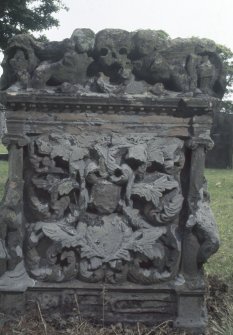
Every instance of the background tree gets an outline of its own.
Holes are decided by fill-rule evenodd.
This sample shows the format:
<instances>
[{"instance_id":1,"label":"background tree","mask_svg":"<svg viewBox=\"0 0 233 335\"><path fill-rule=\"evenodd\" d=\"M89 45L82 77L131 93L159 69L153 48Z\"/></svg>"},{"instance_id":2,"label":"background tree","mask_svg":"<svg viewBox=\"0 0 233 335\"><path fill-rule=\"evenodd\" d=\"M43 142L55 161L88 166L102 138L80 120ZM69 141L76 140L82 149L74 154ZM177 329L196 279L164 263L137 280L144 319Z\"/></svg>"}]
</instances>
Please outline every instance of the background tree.
<instances>
[{"instance_id":1,"label":"background tree","mask_svg":"<svg viewBox=\"0 0 233 335\"><path fill-rule=\"evenodd\" d=\"M214 115L214 119L213 126L211 132L211 136L215 144L214 148L207 153L206 160L206 167L213 168L233 168L233 52L228 48L222 45L217 45L218 52L223 62L225 68L226 76L226 92L221 103L220 108L215 110Z\"/></svg>"},{"instance_id":2,"label":"background tree","mask_svg":"<svg viewBox=\"0 0 233 335\"><path fill-rule=\"evenodd\" d=\"M58 20L52 16L57 12L62 9L68 10L67 9L62 0L0 0L0 49L3 50L6 48L7 42L9 38L17 34L29 32L39 32L54 26L58 26L59 24Z\"/></svg>"},{"instance_id":3,"label":"background tree","mask_svg":"<svg viewBox=\"0 0 233 335\"><path fill-rule=\"evenodd\" d=\"M225 94L222 103L222 111L228 113L233 113L233 53L230 49L225 46L221 45L218 45L218 51L224 65L226 73L227 81L226 93Z\"/></svg>"}]
</instances>

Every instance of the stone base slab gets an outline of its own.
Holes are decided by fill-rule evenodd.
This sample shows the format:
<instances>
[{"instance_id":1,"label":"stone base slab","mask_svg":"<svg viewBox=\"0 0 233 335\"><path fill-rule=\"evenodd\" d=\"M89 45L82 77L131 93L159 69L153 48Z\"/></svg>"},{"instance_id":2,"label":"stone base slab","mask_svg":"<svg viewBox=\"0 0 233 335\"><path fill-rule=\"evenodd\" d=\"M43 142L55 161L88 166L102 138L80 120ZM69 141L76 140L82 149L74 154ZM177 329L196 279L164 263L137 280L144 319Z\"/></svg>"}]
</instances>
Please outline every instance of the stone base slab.
<instances>
[{"instance_id":1,"label":"stone base slab","mask_svg":"<svg viewBox=\"0 0 233 335\"><path fill-rule=\"evenodd\" d=\"M190 292L179 292L179 289L170 289L165 285L142 287L139 285L130 284L121 286L101 285L93 284L88 285L81 283L69 283L58 284L38 284L24 292L0 292L0 300L1 312L8 313L12 313L12 306L14 306L14 311L21 313L28 307L30 308L38 303L42 311L47 313L58 310L65 315L79 314L81 317L97 324L111 324L122 323L135 325L137 323L141 323L150 326L158 325L165 321L172 322L175 329L187 330L193 334L202 334L206 326L207 320L202 291Z\"/></svg>"}]
</instances>

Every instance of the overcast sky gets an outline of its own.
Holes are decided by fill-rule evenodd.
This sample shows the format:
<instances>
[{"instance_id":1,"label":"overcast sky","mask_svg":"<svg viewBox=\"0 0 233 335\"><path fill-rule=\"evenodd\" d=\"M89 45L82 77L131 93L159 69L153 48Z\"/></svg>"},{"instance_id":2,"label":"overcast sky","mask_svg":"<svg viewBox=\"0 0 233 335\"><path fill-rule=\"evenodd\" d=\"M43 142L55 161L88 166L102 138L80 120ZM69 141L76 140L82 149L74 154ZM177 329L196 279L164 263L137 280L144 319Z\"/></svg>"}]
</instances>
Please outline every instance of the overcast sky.
<instances>
[{"instance_id":1,"label":"overcast sky","mask_svg":"<svg viewBox=\"0 0 233 335\"><path fill-rule=\"evenodd\" d=\"M131 0L63 0L66 5L70 8L68 12L62 11L56 16L60 22L60 27L49 30L46 34L50 40L60 40L70 36L72 32L75 28L91 28L96 32L104 28L122 28L130 31L134 30L147 28L156 30L161 29L165 30L172 38L177 37L189 37L193 36L206 37L214 40L229 47L233 50L233 0Z\"/></svg>"}]
</instances>

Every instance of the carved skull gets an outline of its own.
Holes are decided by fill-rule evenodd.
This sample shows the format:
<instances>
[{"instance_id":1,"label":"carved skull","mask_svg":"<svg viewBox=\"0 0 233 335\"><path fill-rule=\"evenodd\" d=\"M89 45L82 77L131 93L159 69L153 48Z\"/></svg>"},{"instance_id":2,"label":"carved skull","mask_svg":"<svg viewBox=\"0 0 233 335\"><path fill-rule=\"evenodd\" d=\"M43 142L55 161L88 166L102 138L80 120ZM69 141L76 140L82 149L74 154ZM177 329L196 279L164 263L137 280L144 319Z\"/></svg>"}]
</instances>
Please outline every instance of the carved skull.
<instances>
[{"instance_id":1,"label":"carved skull","mask_svg":"<svg viewBox=\"0 0 233 335\"><path fill-rule=\"evenodd\" d=\"M97 61L100 66L100 71L111 78L119 76L121 80L122 79L127 79L131 72L131 62L128 57L131 51L132 47L131 37L131 33L124 30L116 29L106 29L101 31L96 35L95 46L95 52L97 59Z\"/></svg>"}]
</instances>

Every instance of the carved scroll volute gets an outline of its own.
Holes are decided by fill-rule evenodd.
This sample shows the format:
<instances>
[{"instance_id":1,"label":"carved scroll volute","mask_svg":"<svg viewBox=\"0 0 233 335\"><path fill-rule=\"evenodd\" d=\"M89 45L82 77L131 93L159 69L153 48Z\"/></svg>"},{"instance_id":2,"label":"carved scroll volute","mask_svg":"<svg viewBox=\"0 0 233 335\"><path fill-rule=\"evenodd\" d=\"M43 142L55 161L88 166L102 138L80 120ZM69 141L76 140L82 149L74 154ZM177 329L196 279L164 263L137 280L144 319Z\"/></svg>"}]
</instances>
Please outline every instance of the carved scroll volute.
<instances>
[{"instance_id":1,"label":"carved scroll volute","mask_svg":"<svg viewBox=\"0 0 233 335\"><path fill-rule=\"evenodd\" d=\"M184 275L189 278L194 279L197 285L201 285L197 278L200 277L200 271L203 265L211 255L217 251L219 246L219 236L217 226L213 215L209 205L209 196L207 190L207 184L204 176L205 162L205 157L206 151L212 147L213 143L210 138L201 139L201 138L194 139L186 141L186 146L191 152L190 179L188 198L189 214L186 224L182 250L183 258L183 262L182 267Z\"/></svg>"},{"instance_id":2,"label":"carved scroll volute","mask_svg":"<svg viewBox=\"0 0 233 335\"><path fill-rule=\"evenodd\" d=\"M27 277L24 264L23 247L25 227L24 226L23 203L23 191L24 187L23 172L23 146L27 144L28 140L22 137L16 138L12 138L6 135L2 142L7 145L9 154L8 167L8 180L5 187L5 192L0 210L0 224L1 228L0 233L2 263L1 272L3 276L0 281L0 288L4 289L8 287L13 288L14 286L19 284L19 290L23 287L27 287L27 283L30 285L30 280L27 282ZM23 281L21 283L17 282L21 280Z\"/></svg>"}]
</instances>

